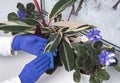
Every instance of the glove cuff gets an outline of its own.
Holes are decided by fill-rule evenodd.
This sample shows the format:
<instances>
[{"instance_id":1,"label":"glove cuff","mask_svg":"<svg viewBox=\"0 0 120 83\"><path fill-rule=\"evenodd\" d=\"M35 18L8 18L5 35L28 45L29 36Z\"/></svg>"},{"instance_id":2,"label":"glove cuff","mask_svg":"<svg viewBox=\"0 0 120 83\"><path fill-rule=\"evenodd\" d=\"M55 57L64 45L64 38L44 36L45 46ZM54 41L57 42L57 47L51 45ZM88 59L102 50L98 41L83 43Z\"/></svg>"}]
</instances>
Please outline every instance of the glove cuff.
<instances>
[{"instance_id":1,"label":"glove cuff","mask_svg":"<svg viewBox=\"0 0 120 83\"><path fill-rule=\"evenodd\" d=\"M21 36L15 36L12 43L12 49L15 50L20 50L20 46Z\"/></svg>"}]
</instances>

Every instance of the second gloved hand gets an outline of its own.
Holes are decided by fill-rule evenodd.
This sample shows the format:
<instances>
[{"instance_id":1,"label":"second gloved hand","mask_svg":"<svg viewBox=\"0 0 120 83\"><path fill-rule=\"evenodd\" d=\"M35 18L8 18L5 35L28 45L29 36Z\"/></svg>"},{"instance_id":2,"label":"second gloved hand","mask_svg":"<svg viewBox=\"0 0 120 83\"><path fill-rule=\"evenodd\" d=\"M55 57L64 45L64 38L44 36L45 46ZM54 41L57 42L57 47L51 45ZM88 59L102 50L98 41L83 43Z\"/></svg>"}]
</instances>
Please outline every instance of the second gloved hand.
<instances>
[{"instance_id":1,"label":"second gloved hand","mask_svg":"<svg viewBox=\"0 0 120 83\"><path fill-rule=\"evenodd\" d=\"M32 35L28 35L24 36L15 36L15 38L13 40L12 45L12 49L15 50L22 50L29 53L36 55L41 54L39 53L43 52L47 42L47 39L42 38L38 36Z\"/></svg>"},{"instance_id":2,"label":"second gloved hand","mask_svg":"<svg viewBox=\"0 0 120 83\"><path fill-rule=\"evenodd\" d=\"M48 56L50 58L51 64L50 62L50 67L51 69L54 68L54 56L57 56L58 49L57 49L53 52L48 52L46 53L42 52L36 56Z\"/></svg>"},{"instance_id":3,"label":"second gloved hand","mask_svg":"<svg viewBox=\"0 0 120 83\"><path fill-rule=\"evenodd\" d=\"M50 67L51 69L54 68L54 56L52 52L48 52L50 53L41 53L38 55L36 56L48 56L50 59Z\"/></svg>"},{"instance_id":4,"label":"second gloved hand","mask_svg":"<svg viewBox=\"0 0 120 83\"><path fill-rule=\"evenodd\" d=\"M42 56L38 57L26 65L20 74L19 77L21 81L21 83L35 83L35 81L37 81L41 75L49 69L50 62L50 58L49 57L44 55L45 56Z\"/></svg>"}]
</instances>

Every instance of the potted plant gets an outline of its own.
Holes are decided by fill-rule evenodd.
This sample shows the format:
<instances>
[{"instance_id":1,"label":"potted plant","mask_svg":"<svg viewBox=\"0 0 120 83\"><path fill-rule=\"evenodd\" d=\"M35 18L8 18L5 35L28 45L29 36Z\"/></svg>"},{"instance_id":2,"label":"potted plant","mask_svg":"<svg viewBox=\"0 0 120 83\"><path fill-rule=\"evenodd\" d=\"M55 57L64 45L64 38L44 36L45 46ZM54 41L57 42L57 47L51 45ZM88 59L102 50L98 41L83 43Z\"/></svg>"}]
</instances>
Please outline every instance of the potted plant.
<instances>
[{"instance_id":1,"label":"potted plant","mask_svg":"<svg viewBox=\"0 0 120 83\"><path fill-rule=\"evenodd\" d=\"M99 30L92 29L88 32L87 36L78 34L73 34L71 33L75 31L71 25L75 24L76 27L77 23L72 22L68 22L64 21L65 22L60 22L53 24L57 26L57 27L60 26L62 23L62 26L67 27L65 28L70 27L68 28L72 30L68 33L70 34L64 34L64 32L63 31L63 36L60 42L57 47L59 48L59 54L60 60L64 66L67 71L71 71L73 70L75 71L73 75L74 81L78 83L80 82L81 75L85 74L83 75L85 76L86 74L88 78L89 76L89 79L88 79L90 83L101 83L105 80L108 80L110 77L109 73L106 70L107 67L109 66L113 67L117 70L119 71L119 66L117 66L118 61L116 57L115 56L115 48L111 46L104 46L103 42L101 41L102 37ZM53 39L47 44L46 48L46 51L50 52L47 49L49 49L50 45L50 44L54 44L51 42L55 42L54 39L50 38L51 39ZM55 39L58 38L57 36ZM56 41L57 43L59 42L57 41ZM51 45L54 46L56 45ZM85 24L84 26L86 26ZM76 31L75 33L77 33Z\"/></svg>"},{"instance_id":2,"label":"potted plant","mask_svg":"<svg viewBox=\"0 0 120 83\"><path fill-rule=\"evenodd\" d=\"M23 4L19 3L18 2L17 8L23 12L18 12L18 15L14 13L10 13L8 16L9 23L0 23L0 30L2 30L6 32L11 32L14 34L20 32L22 32L22 34L36 34L43 37L48 39L49 42L47 44L45 48L44 52L52 52L56 50L54 49L58 49L57 55L58 56L54 57L55 62L54 60L55 69L51 69L46 72L47 74L51 74L55 71L58 66L64 66L65 68L68 72L73 71L75 71L73 75L74 81L78 83L80 82L81 74L82 73L83 74L90 75L90 80L89 78L90 83L102 83L103 80L107 80L111 77L110 76L106 70L106 67L109 66L113 66L116 70L120 71L120 67L117 65L118 61L116 57L115 56L115 48L110 46L104 46L103 42L101 41L102 37L99 30L95 30L93 25L85 24L80 24L75 22L65 21L61 21L61 12L67 8L69 6L73 4L77 0L59 0L55 5L49 15L48 14L49 21L48 23L52 22L53 20L56 22L51 25L51 26L45 22L43 14L38 5L36 0L34 0L36 6L39 12L37 13L37 15L40 14L40 20L36 19L36 13L35 13L34 9L35 5L31 3L26 5L30 7L26 7L26 9ZM83 35L80 34L80 32L84 31L87 30L88 32L87 36ZM20 15L24 16L21 19ZM37 17L38 19L39 17L39 16ZM89 30L90 28L90 32Z\"/></svg>"}]
</instances>

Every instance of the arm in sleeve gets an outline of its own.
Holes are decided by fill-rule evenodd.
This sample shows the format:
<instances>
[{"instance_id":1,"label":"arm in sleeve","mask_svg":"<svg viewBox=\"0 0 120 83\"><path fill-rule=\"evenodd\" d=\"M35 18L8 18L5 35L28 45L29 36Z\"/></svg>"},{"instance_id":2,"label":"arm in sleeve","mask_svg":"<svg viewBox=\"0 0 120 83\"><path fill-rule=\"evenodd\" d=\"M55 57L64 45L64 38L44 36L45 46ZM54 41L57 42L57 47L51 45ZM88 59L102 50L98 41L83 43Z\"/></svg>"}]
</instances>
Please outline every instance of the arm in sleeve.
<instances>
[{"instance_id":1,"label":"arm in sleeve","mask_svg":"<svg viewBox=\"0 0 120 83\"><path fill-rule=\"evenodd\" d=\"M20 77L13 77L15 78L10 78L12 79L8 80L1 82L0 83L21 83L20 79L18 78Z\"/></svg>"},{"instance_id":2,"label":"arm in sleeve","mask_svg":"<svg viewBox=\"0 0 120 83\"><path fill-rule=\"evenodd\" d=\"M14 36L6 37L8 36L1 36L0 39L0 56L13 56L14 53L13 52L11 46Z\"/></svg>"}]
</instances>

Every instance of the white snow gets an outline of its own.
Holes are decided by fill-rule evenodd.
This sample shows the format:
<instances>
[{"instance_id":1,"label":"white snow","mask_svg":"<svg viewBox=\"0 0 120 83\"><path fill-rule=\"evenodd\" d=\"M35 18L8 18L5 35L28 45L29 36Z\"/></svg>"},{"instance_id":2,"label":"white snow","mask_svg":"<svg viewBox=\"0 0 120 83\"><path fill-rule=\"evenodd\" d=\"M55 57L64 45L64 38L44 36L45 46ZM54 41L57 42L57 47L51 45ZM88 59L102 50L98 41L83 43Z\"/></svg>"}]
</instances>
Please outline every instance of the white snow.
<instances>
[{"instance_id":1,"label":"white snow","mask_svg":"<svg viewBox=\"0 0 120 83\"><path fill-rule=\"evenodd\" d=\"M101 35L104 37L102 38L119 46L120 46L120 36L119 38L120 32L120 5L119 3L118 8L117 10L113 10L112 7L118 0L86 0L86 3L83 4L83 7L79 13L78 16L72 15L71 19L69 20L72 21L76 21L81 23L90 24L97 26L97 29L101 30ZM30 1L24 0L14 0L14 3L10 1L8 4L8 1L10 0L2 0L0 4L1 5L0 10L0 22L3 22L7 20L7 17L8 13L13 12L13 11L16 12L17 10L16 6L17 2L21 2L27 4L25 3L32 2L34 1L32 0L28 0ZM53 6L58 0L45 0L45 3L46 9L49 13L50 11ZM69 14L71 9L71 7L67 8L63 13L63 19L66 20L67 20ZM77 2L75 4L76 8L77 6L80 1L81 0L77 0Z\"/></svg>"},{"instance_id":2,"label":"white snow","mask_svg":"<svg viewBox=\"0 0 120 83\"><path fill-rule=\"evenodd\" d=\"M120 3L118 6L117 10L112 9L113 5L119 0L86 0L86 3L83 4L83 7L79 13L78 16L72 15L72 16L70 20L71 21L76 21L81 23L90 24L97 26L97 29L101 30L101 35L104 37L102 38L119 46L120 46L120 36L119 38L120 32ZM46 9L49 13L51 9L56 2L57 1L59 0L46 0ZM63 13L63 16L64 20L67 20L69 14L71 9L71 7L67 8ZM75 3L76 8L80 0L77 0L76 5Z\"/></svg>"}]
</instances>

